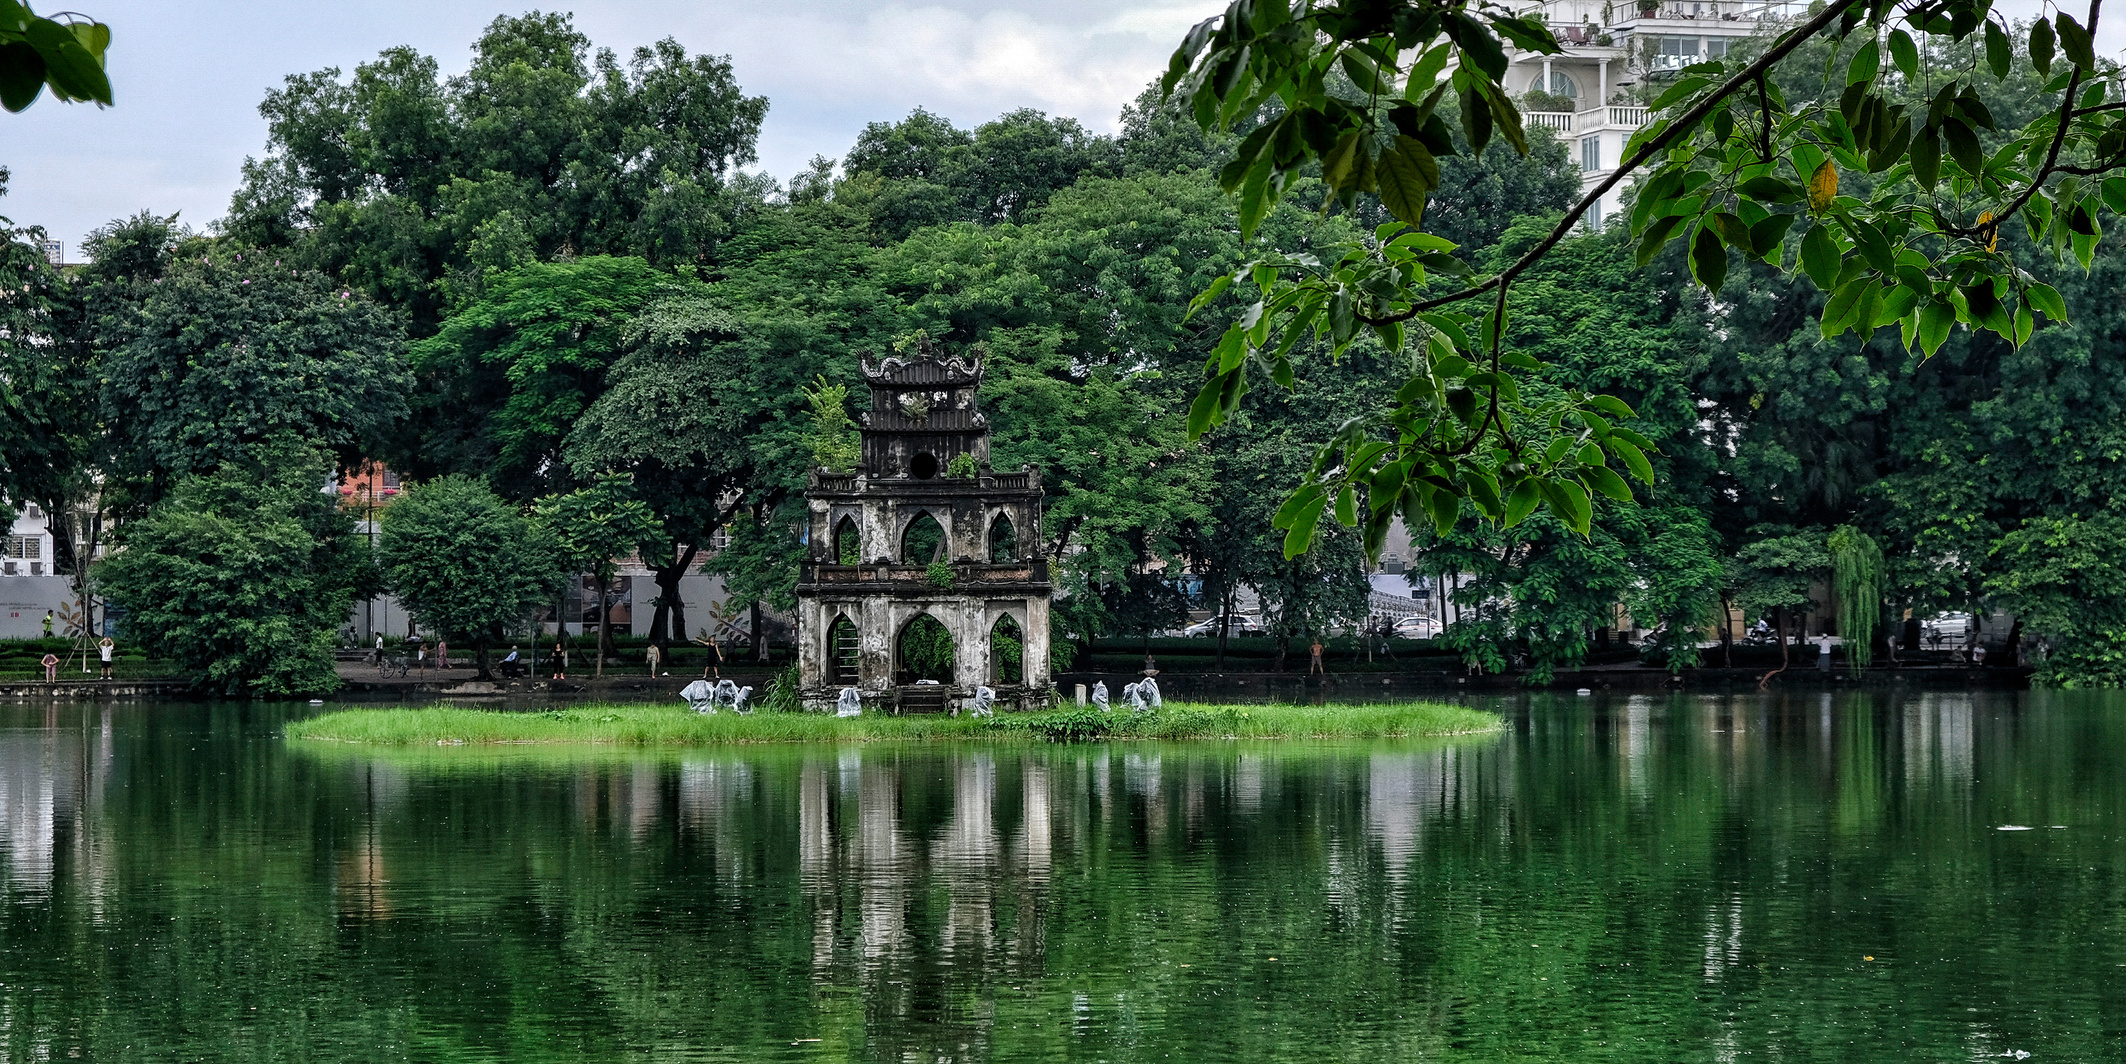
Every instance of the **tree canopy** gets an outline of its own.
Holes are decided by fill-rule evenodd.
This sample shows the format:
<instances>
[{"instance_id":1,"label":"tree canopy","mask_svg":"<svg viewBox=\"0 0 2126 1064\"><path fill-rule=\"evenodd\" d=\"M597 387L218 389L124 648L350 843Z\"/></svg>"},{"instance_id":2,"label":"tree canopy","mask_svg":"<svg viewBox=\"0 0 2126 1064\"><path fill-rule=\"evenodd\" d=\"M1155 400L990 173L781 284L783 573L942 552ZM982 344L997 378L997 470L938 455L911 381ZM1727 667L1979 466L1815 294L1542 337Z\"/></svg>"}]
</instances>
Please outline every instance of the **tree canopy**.
<instances>
[{"instance_id":1,"label":"tree canopy","mask_svg":"<svg viewBox=\"0 0 2126 1064\"><path fill-rule=\"evenodd\" d=\"M1340 353L1365 330L1394 348L1416 343L1426 355L1397 385L1392 412L1348 427L1277 516L1292 552L1304 551L1323 513L1353 525L1358 492L1369 498L1368 545L1376 550L1392 514L1450 529L1465 506L1510 526L1544 507L1584 535L1590 531L1593 497L1633 498L1614 466L1651 485L1647 438L1623 423L1636 413L1620 398L1572 390L1535 400L1520 385L1543 361L1509 343L1508 290L1566 238L1597 196L1638 173L1630 226L1642 264L1673 239L1685 245L1692 277L1720 290L1736 254L1809 279L1829 295L1820 314L1824 337L1897 325L1905 348L1935 353L1958 322L2021 347L2041 314L2055 323L2067 318L2058 290L2026 274L2003 227L2018 214L2034 238L2089 267L2100 235L2097 215L2126 208L2126 179L2106 177L2126 159L2118 64L2097 60L2090 43L2100 4L2015 28L1985 0L1831 0L1753 49L1688 67L1652 101L1655 119L1632 137L1625 160L1521 255L1480 273L1453 242L1425 229L1427 200L1442 185L1439 159L1460 153L1447 116L1456 106L1470 149L1482 152L1495 136L1525 154L1531 141L1503 84L1509 47L1550 55L1563 49L1542 19L1488 3L1341 5L1309 0L1240 1L1188 32L1162 83L1206 128L1251 120L1273 99L1282 112L1249 132L1220 174L1248 234L1294 183L1317 171L1334 201L1374 197L1394 221L1324 257L1275 252L1245 262L1205 291L1206 300L1235 284L1257 293L1207 361L1209 378L1190 413L1192 435L1221 423L1236 408L1253 371L1289 387L1296 342L1314 336ZM1979 85L2030 71L2047 103L2008 127L1982 101ZM1961 49L1971 65L1928 60Z\"/></svg>"},{"instance_id":2,"label":"tree canopy","mask_svg":"<svg viewBox=\"0 0 2126 1064\"><path fill-rule=\"evenodd\" d=\"M211 474L182 479L171 495L122 527L118 550L95 565L99 588L125 612L125 633L152 654L176 662L197 685L217 693L248 697L275 697L328 692L340 686L333 659L334 640L357 594L374 594L376 581L366 541L355 535L353 518L339 510L335 497L319 493L316 484L329 462L290 450L255 463L232 463Z\"/></svg>"},{"instance_id":3,"label":"tree canopy","mask_svg":"<svg viewBox=\"0 0 2126 1064\"><path fill-rule=\"evenodd\" d=\"M535 609L552 602L563 581L559 549L545 530L473 478L455 474L420 484L384 510L376 557L387 586L418 622L445 637L475 647L481 679L489 678L487 651L512 631L530 622Z\"/></svg>"}]
</instances>

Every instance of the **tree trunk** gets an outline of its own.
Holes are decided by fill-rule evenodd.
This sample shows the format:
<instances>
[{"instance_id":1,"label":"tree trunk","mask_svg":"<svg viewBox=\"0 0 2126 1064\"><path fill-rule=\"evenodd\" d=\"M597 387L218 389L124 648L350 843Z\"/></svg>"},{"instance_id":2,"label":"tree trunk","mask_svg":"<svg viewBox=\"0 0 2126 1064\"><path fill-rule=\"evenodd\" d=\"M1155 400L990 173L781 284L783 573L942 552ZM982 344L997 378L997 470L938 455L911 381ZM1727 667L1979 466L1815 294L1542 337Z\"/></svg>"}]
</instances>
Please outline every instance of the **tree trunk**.
<instances>
[{"instance_id":1,"label":"tree trunk","mask_svg":"<svg viewBox=\"0 0 2126 1064\"><path fill-rule=\"evenodd\" d=\"M1732 646L1732 608L1728 596L1723 594L1721 598L1722 609L1721 630L1721 638L1724 667L1733 669Z\"/></svg>"},{"instance_id":2,"label":"tree trunk","mask_svg":"<svg viewBox=\"0 0 2126 1064\"><path fill-rule=\"evenodd\" d=\"M1221 592L1216 665L1217 669L1222 672L1225 662L1228 635L1236 592L1229 581L1224 581L1225 585Z\"/></svg>"},{"instance_id":3,"label":"tree trunk","mask_svg":"<svg viewBox=\"0 0 2126 1064\"><path fill-rule=\"evenodd\" d=\"M596 642L594 678L602 678L607 638L608 603L609 579L601 574L597 579L597 607L598 633Z\"/></svg>"},{"instance_id":4,"label":"tree trunk","mask_svg":"<svg viewBox=\"0 0 2126 1064\"><path fill-rule=\"evenodd\" d=\"M1781 663L1779 667L1764 674L1759 681L1760 690L1767 689L1770 679L1788 668L1789 662L1785 608L1781 606L1773 608L1774 620L1781 657Z\"/></svg>"},{"instance_id":5,"label":"tree trunk","mask_svg":"<svg viewBox=\"0 0 2126 1064\"><path fill-rule=\"evenodd\" d=\"M769 660L764 635L763 613L760 602L757 598L750 606L751 639L753 644L753 657L756 662L765 663Z\"/></svg>"},{"instance_id":6,"label":"tree trunk","mask_svg":"<svg viewBox=\"0 0 2126 1064\"><path fill-rule=\"evenodd\" d=\"M658 589L658 604L653 615L652 638L659 645L661 656L668 656L672 643L685 643L687 639L683 599L680 590L680 583L697 554L697 548L690 545L677 552L674 564L653 569L653 579Z\"/></svg>"},{"instance_id":7,"label":"tree trunk","mask_svg":"<svg viewBox=\"0 0 2126 1064\"><path fill-rule=\"evenodd\" d=\"M476 681L492 681L494 678L491 672L489 651L491 644L501 636L498 630L478 640L475 645L476 671Z\"/></svg>"}]
</instances>

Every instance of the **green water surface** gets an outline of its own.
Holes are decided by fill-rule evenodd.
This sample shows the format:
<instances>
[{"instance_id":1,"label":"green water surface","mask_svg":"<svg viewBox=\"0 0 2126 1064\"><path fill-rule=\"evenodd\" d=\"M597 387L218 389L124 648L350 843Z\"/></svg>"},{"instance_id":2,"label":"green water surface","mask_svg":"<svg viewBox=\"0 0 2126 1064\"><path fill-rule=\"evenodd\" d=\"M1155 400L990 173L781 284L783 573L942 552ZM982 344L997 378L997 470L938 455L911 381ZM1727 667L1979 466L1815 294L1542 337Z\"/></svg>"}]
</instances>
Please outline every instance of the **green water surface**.
<instances>
[{"instance_id":1,"label":"green water surface","mask_svg":"<svg viewBox=\"0 0 2126 1064\"><path fill-rule=\"evenodd\" d=\"M280 728L308 708L149 705L0 708L0 1050L8 1061L1851 1061L2126 1061L2126 695L2009 693L1535 698L1487 703L1512 718L1504 734L1447 742L790 747L649 754L465 749L378 752L287 743Z\"/></svg>"}]
</instances>

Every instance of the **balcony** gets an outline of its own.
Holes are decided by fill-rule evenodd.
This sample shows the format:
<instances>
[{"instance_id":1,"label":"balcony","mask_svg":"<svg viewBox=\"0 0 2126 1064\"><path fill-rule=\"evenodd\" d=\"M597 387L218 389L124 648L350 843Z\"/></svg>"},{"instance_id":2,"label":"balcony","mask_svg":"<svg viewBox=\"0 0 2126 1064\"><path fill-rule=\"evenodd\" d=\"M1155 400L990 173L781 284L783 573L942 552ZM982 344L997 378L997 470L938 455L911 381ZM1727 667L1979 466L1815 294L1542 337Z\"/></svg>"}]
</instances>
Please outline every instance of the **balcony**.
<instances>
[{"instance_id":1,"label":"balcony","mask_svg":"<svg viewBox=\"0 0 2126 1064\"><path fill-rule=\"evenodd\" d=\"M1525 112L1523 116L1527 126L1546 129L1558 134L1573 134L1590 132L1601 129L1616 129L1635 130L1647 123L1649 109L1645 107L1612 105L1597 107L1577 112Z\"/></svg>"}]
</instances>

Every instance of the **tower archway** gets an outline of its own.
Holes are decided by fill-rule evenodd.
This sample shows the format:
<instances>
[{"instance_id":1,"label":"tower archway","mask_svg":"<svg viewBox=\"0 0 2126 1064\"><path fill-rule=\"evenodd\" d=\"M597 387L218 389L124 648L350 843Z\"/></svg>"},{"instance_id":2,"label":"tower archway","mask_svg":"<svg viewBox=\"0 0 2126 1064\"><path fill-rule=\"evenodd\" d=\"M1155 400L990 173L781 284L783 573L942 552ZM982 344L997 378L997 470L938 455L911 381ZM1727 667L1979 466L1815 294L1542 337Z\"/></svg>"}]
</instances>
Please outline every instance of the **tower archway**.
<instances>
[{"instance_id":1,"label":"tower archway","mask_svg":"<svg viewBox=\"0 0 2126 1064\"><path fill-rule=\"evenodd\" d=\"M989 560L993 565L1018 561L1018 547L1015 528L1008 514L999 513L991 523L988 536L988 550Z\"/></svg>"},{"instance_id":2,"label":"tower archway","mask_svg":"<svg viewBox=\"0 0 2126 1064\"><path fill-rule=\"evenodd\" d=\"M991 683L997 685L1016 685L1024 682L1024 646L1023 633L1017 621L1007 613L997 619L989 633L990 660L988 674Z\"/></svg>"},{"instance_id":3,"label":"tower archway","mask_svg":"<svg viewBox=\"0 0 2126 1064\"><path fill-rule=\"evenodd\" d=\"M909 523L902 536L901 560L904 564L925 565L944 559L945 534L942 525L927 510L920 513Z\"/></svg>"},{"instance_id":4,"label":"tower archway","mask_svg":"<svg viewBox=\"0 0 2126 1064\"><path fill-rule=\"evenodd\" d=\"M862 564L861 543L861 535L857 525L852 517L845 515L838 522L835 530L834 545L837 564L849 566Z\"/></svg>"},{"instance_id":5,"label":"tower archway","mask_svg":"<svg viewBox=\"0 0 2126 1064\"><path fill-rule=\"evenodd\" d=\"M950 631L935 617L926 612L917 614L903 626L896 640L896 683L911 684L925 679L948 685L953 681L956 658L956 648Z\"/></svg>"},{"instance_id":6,"label":"tower archway","mask_svg":"<svg viewBox=\"0 0 2126 1064\"><path fill-rule=\"evenodd\" d=\"M825 656L829 681L838 686L855 686L860 676L860 634L856 625L844 614L838 614L827 630Z\"/></svg>"}]
</instances>

